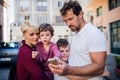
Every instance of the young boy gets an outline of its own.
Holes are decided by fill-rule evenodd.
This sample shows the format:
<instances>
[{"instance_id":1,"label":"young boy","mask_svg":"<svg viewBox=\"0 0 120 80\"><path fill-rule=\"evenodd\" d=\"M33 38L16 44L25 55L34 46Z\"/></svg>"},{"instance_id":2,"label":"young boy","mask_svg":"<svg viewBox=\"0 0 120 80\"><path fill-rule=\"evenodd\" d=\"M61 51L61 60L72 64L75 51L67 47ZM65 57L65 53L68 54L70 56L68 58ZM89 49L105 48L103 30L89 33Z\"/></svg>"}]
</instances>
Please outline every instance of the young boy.
<instances>
[{"instance_id":1,"label":"young boy","mask_svg":"<svg viewBox=\"0 0 120 80\"><path fill-rule=\"evenodd\" d=\"M65 39L59 39L56 44L57 44L58 48L60 51L62 55L62 56L61 60L67 63L68 63L68 59L70 54L70 49L69 42ZM54 80L68 80L66 77L57 75L56 73L54 76Z\"/></svg>"}]
</instances>

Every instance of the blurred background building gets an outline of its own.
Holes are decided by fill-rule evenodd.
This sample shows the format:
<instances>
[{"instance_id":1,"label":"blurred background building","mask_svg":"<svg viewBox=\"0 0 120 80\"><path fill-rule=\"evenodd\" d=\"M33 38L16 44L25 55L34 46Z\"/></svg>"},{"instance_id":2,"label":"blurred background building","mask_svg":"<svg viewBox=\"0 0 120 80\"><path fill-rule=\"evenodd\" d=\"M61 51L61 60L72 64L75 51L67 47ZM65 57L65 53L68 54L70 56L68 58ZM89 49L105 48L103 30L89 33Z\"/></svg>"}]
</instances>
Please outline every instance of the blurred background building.
<instances>
[{"instance_id":1,"label":"blurred background building","mask_svg":"<svg viewBox=\"0 0 120 80\"><path fill-rule=\"evenodd\" d=\"M60 38L64 38L68 40L69 41L72 34L72 33L69 29L65 24L60 15L59 10L63 5L64 2L69 0L0 0L0 40L3 41L19 41L24 38L22 38L20 28L21 23L25 21L26 20L30 20L28 21L34 22L38 25L40 25L42 23L49 23L53 26L55 30L54 34L55 34L52 40L54 42L55 42ZM120 0L78 0L80 3L83 9L85 21L90 22L101 30L105 35L107 39L107 43L108 53L120 54L120 18L119 14L120 10Z\"/></svg>"},{"instance_id":2,"label":"blurred background building","mask_svg":"<svg viewBox=\"0 0 120 80\"><path fill-rule=\"evenodd\" d=\"M0 40L2 40L2 32L3 20L3 6L4 8L3 2L4 4L3 0L1 0L0 3Z\"/></svg>"},{"instance_id":3,"label":"blurred background building","mask_svg":"<svg viewBox=\"0 0 120 80\"><path fill-rule=\"evenodd\" d=\"M91 18L93 25L94 25L100 29L102 31L103 31L107 39L108 54L109 53L111 53L120 54L120 0L91 0L89 4L85 7L85 11L86 10L88 11L88 15L90 11L92 14L91 16L91 13L89 17Z\"/></svg>"},{"instance_id":4,"label":"blurred background building","mask_svg":"<svg viewBox=\"0 0 120 80\"><path fill-rule=\"evenodd\" d=\"M21 29L18 29L20 25L23 21L28 20L37 24L38 25L40 25L42 23L49 23L53 26L55 31L54 34L55 34L52 40L52 41L56 42L59 38L64 38L68 40L69 41L71 34L71 32L67 26L66 28L66 26L60 15L59 9L60 11L60 9L63 5L65 1L69 1L67 0L14 0L15 5L16 3L15 8L15 10L14 8L15 12L15 22L13 27L12 25L11 31L12 37L11 35L11 40L20 40L23 38L19 35L15 33L18 32L16 33L20 32L19 33L21 32L19 30ZM78 0L81 4L81 6L85 6L90 0Z\"/></svg>"},{"instance_id":5,"label":"blurred background building","mask_svg":"<svg viewBox=\"0 0 120 80\"><path fill-rule=\"evenodd\" d=\"M14 8L15 12L14 14L15 16L15 20L14 24L11 28L11 34L12 32L11 40L20 40L22 39L20 30L20 26L23 21L27 20L37 24L38 26L42 23L49 23L53 26L55 31L54 34L55 34L52 40L52 41L56 42L59 38L64 38L68 40L69 40L71 32L66 26L63 21L60 15L59 10L62 7L65 0L14 0L15 5L16 3L15 8L15 10ZM15 34L17 33L19 32L19 34Z\"/></svg>"},{"instance_id":6,"label":"blurred background building","mask_svg":"<svg viewBox=\"0 0 120 80\"><path fill-rule=\"evenodd\" d=\"M0 41L5 40L5 38L9 37L6 35L10 35L6 33L7 31L6 31L8 27L8 21L9 21L7 17L8 17L7 12L7 8L8 10L9 5L8 5L6 0L0 0ZM7 36L5 37L2 36ZM10 30L9 28L8 30ZM8 32L8 33L9 33L10 32Z\"/></svg>"}]
</instances>

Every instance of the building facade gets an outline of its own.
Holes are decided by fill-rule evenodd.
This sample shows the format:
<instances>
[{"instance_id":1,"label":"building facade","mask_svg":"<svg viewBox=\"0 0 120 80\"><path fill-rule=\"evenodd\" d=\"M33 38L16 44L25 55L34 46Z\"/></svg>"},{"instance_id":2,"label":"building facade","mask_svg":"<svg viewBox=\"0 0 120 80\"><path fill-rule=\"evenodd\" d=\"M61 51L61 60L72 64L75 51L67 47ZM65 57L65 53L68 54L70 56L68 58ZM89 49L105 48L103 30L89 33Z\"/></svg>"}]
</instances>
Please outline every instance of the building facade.
<instances>
[{"instance_id":1,"label":"building facade","mask_svg":"<svg viewBox=\"0 0 120 80\"><path fill-rule=\"evenodd\" d=\"M15 14L14 12L15 17L15 21L11 28L11 40L20 40L22 39L21 34L20 27L21 23L25 21L26 20L28 20L37 24L38 25L40 25L42 23L49 23L53 26L55 30L54 34L55 34L52 40L52 41L56 42L59 38L64 38L68 40L68 42L71 36L71 32L69 28L67 27L66 26L63 20L62 19L59 11L60 9L63 5L65 1L70 1L68 0L14 0L15 6ZM90 0L77 0L80 2L81 6L83 6L87 4ZM17 32L13 30L18 27L19 31L17 29ZM15 34L16 33L18 34Z\"/></svg>"},{"instance_id":2,"label":"building facade","mask_svg":"<svg viewBox=\"0 0 120 80\"><path fill-rule=\"evenodd\" d=\"M108 53L119 54L120 56L120 14L119 16L120 8L120 0L91 0L90 2L85 8L87 11L92 13L93 14L88 16L91 18L93 24L105 33L107 39L107 43Z\"/></svg>"},{"instance_id":3,"label":"building facade","mask_svg":"<svg viewBox=\"0 0 120 80\"><path fill-rule=\"evenodd\" d=\"M22 39L21 34L20 27L21 23L27 20L35 23L39 26L42 23L50 23L53 27L55 30L54 34L55 34L52 40L52 41L56 42L59 38L64 38L68 40L69 40L71 32L66 26L63 21L60 15L59 10L62 7L65 0L14 0L15 4L16 4L15 7L15 21L12 27L10 28L12 28L11 35L12 33L11 40L20 40ZM15 29L16 28L18 29L16 33ZM18 35L14 34L17 33L20 35Z\"/></svg>"},{"instance_id":4,"label":"building facade","mask_svg":"<svg viewBox=\"0 0 120 80\"><path fill-rule=\"evenodd\" d=\"M3 37L2 31L4 30L2 30L3 26L3 6L4 2L1 2L4 0L1 0L0 3L0 41L2 41Z\"/></svg>"},{"instance_id":5,"label":"building facade","mask_svg":"<svg viewBox=\"0 0 120 80\"><path fill-rule=\"evenodd\" d=\"M8 23L8 18L7 13L8 5L7 0L0 0L0 41L7 41L9 37L10 36L6 33L9 33L8 29L9 31L8 27L8 25L7 21Z\"/></svg>"}]
</instances>

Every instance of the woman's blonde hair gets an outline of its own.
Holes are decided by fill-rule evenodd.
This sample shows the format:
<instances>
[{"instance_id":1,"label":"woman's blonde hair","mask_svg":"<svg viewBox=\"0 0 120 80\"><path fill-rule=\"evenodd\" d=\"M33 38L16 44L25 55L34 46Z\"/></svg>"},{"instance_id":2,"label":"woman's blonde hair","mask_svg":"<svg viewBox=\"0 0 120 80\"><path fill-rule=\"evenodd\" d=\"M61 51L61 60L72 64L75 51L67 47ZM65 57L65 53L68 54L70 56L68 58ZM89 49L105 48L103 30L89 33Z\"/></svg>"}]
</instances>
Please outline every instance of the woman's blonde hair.
<instances>
[{"instance_id":1,"label":"woman's blonde hair","mask_svg":"<svg viewBox=\"0 0 120 80\"><path fill-rule=\"evenodd\" d=\"M22 23L24 24L21 25L21 29L22 33L25 33L28 29L33 28L31 29L40 30L37 28L40 28L36 25L31 23L32 22L26 21Z\"/></svg>"}]
</instances>

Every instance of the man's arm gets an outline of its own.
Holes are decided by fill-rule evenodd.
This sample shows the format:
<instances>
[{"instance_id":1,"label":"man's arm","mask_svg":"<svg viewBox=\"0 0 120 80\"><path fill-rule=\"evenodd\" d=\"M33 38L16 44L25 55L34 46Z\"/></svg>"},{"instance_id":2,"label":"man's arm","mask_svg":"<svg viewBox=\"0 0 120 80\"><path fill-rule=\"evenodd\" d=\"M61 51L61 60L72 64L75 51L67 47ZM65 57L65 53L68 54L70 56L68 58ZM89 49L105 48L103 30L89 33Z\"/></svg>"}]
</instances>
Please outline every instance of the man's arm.
<instances>
[{"instance_id":1,"label":"man's arm","mask_svg":"<svg viewBox=\"0 0 120 80\"><path fill-rule=\"evenodd\" d=\"M83 76L88 76L101 75L104 71L106 56L106 52L93 52L89 53L90 55L90 56L92 63L84 66L79 67L81 66L75 66L73 67L74 66L69 66L64 68L62 73L60 74L63 75L68 75Z\"/></svg>"},{"instance_id":2,"label":"man's arm","mask_svg":"<svg viewBox=\"0 0 120 80\"><path fill-rule=\"evenodd\" d=\"M83 76L82 77L92 76L101 75L104 71L106 56L106 52L93 52L89 53L90 55L90 56L92 63L84 66L69 66L63 62L61 62L61 66L59 65L49 64L49 67L53 73L54 73L65 76L66 75Z\"/></svg>"}]
</instances>

